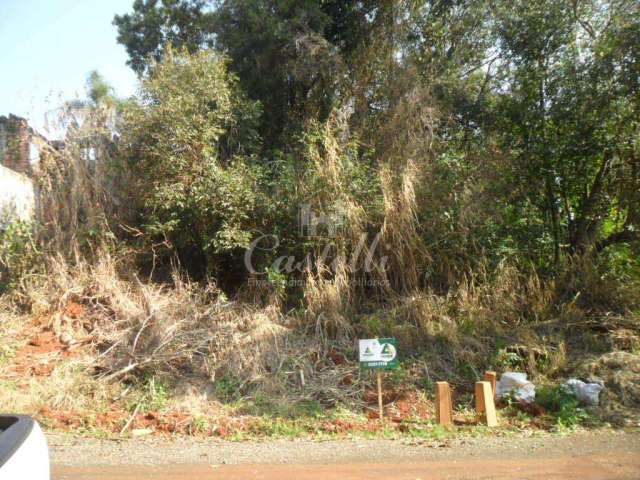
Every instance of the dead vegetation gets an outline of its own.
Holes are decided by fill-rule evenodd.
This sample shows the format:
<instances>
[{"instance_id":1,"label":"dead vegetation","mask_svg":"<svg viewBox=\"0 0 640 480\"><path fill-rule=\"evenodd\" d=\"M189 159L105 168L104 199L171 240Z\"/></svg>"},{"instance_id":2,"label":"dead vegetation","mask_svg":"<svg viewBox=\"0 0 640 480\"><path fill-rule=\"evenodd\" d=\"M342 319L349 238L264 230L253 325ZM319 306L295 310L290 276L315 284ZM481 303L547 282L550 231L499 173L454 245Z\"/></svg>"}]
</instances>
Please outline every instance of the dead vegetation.
<instances>
[{"instance_id":1,"label":"dead vegetation","mask_svg":"<svg viewBox=\"0 0 640 480\"><path fill-rule=\"evenodd\" d=\"M165 262L165 279L155 280L155 249L150 273L137 263L140 230L128 225L131 203L126 191L128 170L119 169L117 182L105 165L110 162L109 131L101 128L94 168L80 148L87 133L78 125L65 153L51 152L43 161L39 181L46 200L34 238L36 260L2 300L0 384L3 409L41 413L54 426L108 425L109 431L151 428L174 432L214 431L224 436L235 429L265 428L254 417L314 416L319 410L344 409L356 415L371 411L371 379L358 368L354 343L356 337L397 336L404 364L390 387L390 415L425 418L432 412L426 399L415 401L416 394L428 395L435 381L445 379L456 386L462 406L470 401L465 396L485 369L527 371L536 381L577 374L602 376L608 391L604 408L618 417L638 409L637 376L639 325L637 314L615 302L629 292L608 292L609 284L587 261L557 281L540 278L535 272L505 259L495 267L483 260L467 271L459 260L424 242L417 191L435 171L430 134L437 121L425 91L411 91L397 105L379 139L380 160L369 186L382 192L380 209L369 209L348 182L353 170L352 157L358 146L339 111L317 128L305 144L313 185L306 176L295 186L318 206L341 205L348 227L333 239L331 258L319 260L302 272L301 302L291 310L275 287L263 292L247 288L230 299L211 278L192 282L178 262ZM330 431L369 427L363 423L340 419L323 427ZM379 249L366 242L355 262L349 256L370 233L380 233ZM323 243L310 241L308 247L313 259L322 259ZM216 425L198 426L198 418L216 412ZM417 404L418 414L407 403Z\"/></svg>"},{"instance_id":2,"label":"dead vegetation","mask_svg":"<svg viewBox=\"0 0 640 480\"><path fill-rule=\"evenodd\" d=\"M456 387L458 400L464 404L467 392L485 369L524 370L540 383L570 375L603 379L606 387L601 414L617 424L634 417L637 407L637 330L629 317L609 317L605 332L601 321L593 323L593 332L586 317L579 332L575 332L576 310L566 317L548 319L548 306L535 278L524 282L514 270L504 267L490 289L489 283L461 285L458 291L444 295L420 292L398 298L369 315L358 315L347 330L331 330L318 310L318 322L309 333L309 310L301 317L282 314L277 306L255 307L227 299L213 286L205 287L182 280L176 273L171 288L126 277L127 262L104 250L93 265L83 261L73 267L57 258L47 265L48 274L19 297L33 307L30 315L10 313L2 325L3 360L0 370L4 409L39 412L55 426L100 423L116 430L133 417L128 428L190 432L201 415L241 417L248 414L254 420L220 420L220 432L243 431L263 416L307 415L295 405L317 405L320 410L344 409L356 413L376 410L371 379L358 369L353 341L356 336L391 334L398 337L405 361L389 391L398 392L385 400L391 412L408 408L402 399L425 389L428 395L435 380L446 379ZM522 310L535 313L540 320L531 323L517 317ZM593 341L606 350L613 348L620 351L595 355ZM115 409L99 418L90 412ZM68 421L59 419L57 412L67 412ZM74 413L91 418L70 420Z\"/></svg>"}]
</instances>

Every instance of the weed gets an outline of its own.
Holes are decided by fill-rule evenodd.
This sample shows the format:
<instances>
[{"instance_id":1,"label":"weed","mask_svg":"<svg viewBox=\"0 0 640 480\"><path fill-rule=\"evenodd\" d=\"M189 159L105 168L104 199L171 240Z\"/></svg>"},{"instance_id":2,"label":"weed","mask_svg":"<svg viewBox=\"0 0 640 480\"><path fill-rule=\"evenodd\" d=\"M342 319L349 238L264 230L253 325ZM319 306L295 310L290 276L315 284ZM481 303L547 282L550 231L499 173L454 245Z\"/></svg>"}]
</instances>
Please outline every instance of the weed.
<instances>
[{"instance_id":1,"label":"weed","mask_svg":"<svg viewBox=\"0 0 640 480\"><path fill-rule=\"evenodd\" d=\"M289 401L275 399L259 393L254 396L252 400L247 402L242 402L238 407L239 411L245 414L269 418L285 418L289 419L310 418L319 418L323 413L323 407L317 400L311 399L305 399L293 402Z\"/></svg>"},{"instance_id":2,"label":"weed","mask_svg":"<svg viewBox=\"0 0 640 480\"><path fill-rule=\"evenodd\" d=\"M200 416L196 416L192 419L191 426L191 433L202 434L207 433L210 427L210 422L206 417L198 415Z\"/></svg>"},{"instance_id":3,"label":"weed","mask_svg":"<svg viewBox=\"0 0 640 480\"><path fill-rule=\"evenodd\" d=\"M576 396L568 389L562 385L556 385L552 386L541 386L536 391L536 403L542 407L555 418L557 426L564 428L572 428L584 421L588 416L584 409L580 408Z\"/></svg>"},{"instance_id":4,"label":"weed","mask_svg":"<svg viewBox=\"0 0 640 480\"><path fill-rule=\"evenodd\" d=\"M431 378L427 377L420 377L416 383L422 389L423 389L427 399L433 399L435 395L435 383Z\"/></svg>"},{"instance_id":5,"label":"weed","mask_svg":"<svg viewBox=\"0 0 640 480\"><path fill-rule=\"evenodd\" d=\"M282 407L273 399L261 393L256 393L250 401L238 401L238 410L244 414L258 416L281 416L281 413L285 412L288 410L287 406Z\"/></svg>"},{"instance_id":6,"label":"weed","mask_svg":"<svg viewBox=\"0 0 640 480\"><path fill-rule=\"evenodd\" d=\"M375 439L379 438L388 439L393 439L398 437L398 430L386 425L379 429L370 431L366 430L361 433L362 437L368 439Z\"/></svg>"},{"instance_id":7,"label":"weed","mask_svg":"<svg viewBox=\"0 0 640 480\"><path fill-rule=\"evenodd\" d=\"M0 367L11 362L15 356L15 350L12 346L6 345L0 345Z\"/></svg>"},{"instance_id":8,"label":"weed","mask_svg":"<svg viewBox=\"0 0 640 480\"><path fill-rule=\"evenodd\" d=\"M519 354L515 352L509 351L505 348L500 348L497 353L494 361L498 369L505 370L514 370L523 368L524 364L524 360L522 358Z\"/></svg>"},{"instance_id":9,"label":"weed","mask_svg":"<svg viewBox=\"0 0 640 480\"><path fill-rule=\"evenodd\" d=\"M292 414L293 418L302 417L319 417L322 413L323 409L321 404L316 400L310 399L305 400L301 400L293 404L292 409Z\"/></svg>"},{"instance_id":10,"label":"weed","mask_svg":"<svg viewBox=\"0 0 640 480\"><path fill-rule=\"evenodd\" d=\"M156 379L156 377L152 376L143 384L138 399L130 405L130 410L137 408L141 411L160 411L165 408L169 400L169 390L166 384Z\"/></svg>"},{"instance_id":11,"label":"weed","mask_svg":"<svg viewBox=\"0 0 640 480\"><path fill-rule=\"evenodd\" d=\"M540 371L546 371L550 367L552 363L552 359L549 351L545 350L540 352L540 354L535 358L536 368Z\"/></svg>"},{"instance_id":12,"label":"weed","mask_svg":"<svg viewBox=\"0 0 640 480\"><path fill-rule=\"evenodd\" d=\"M0 391L4 391L5 392L10 391L14 392L18 390L18 387L15 381L9 380L4 380L0 379Z\"/></svg>"},{"instance_id":13,"label":"weed","mask_svg":"<svg viewBox=\"0 0 640 480\"><path fill-rule=\"evenodd\" d=\"M391 383L395 385L406 385L409 381L409 373L402 362L400 362L397 368L391 371L387 378L388 378Z\"/></svg>"},{"instance_id":14,"label":"weed","mask_svg":"<svg viewBox=\"0 0 640 480\"><path fill-rule=\"evenodd\" d=\"M6 226L2 226L2 219L0 214L0 294L4 293L14 288L22 277L34 270L40 263L40 257L41 253L38 251L33 233L33 225L27 222L21 221L16 221L11 223Z\"/></svg>"},{"instance_id":15,"label":"weed","mask_svg":"<svg viewBox=\"0 0 640 480\"><path fill-rule=\"evenodd\" d=\"M326 413L328 420L342 420L351 422L356 423L366 423L366 415L362 413L357 413L342 406L339 406Z\"/></svg>"},{"instance_id":16,"label":"weed","mask_svg":"<svg viewBox=\"0 0 640 480\"><path fill-rule=\"evenodd\" d=\"M250 426L249 432L255 435L278 438L294 438L303 436L309 433L308 428L305 428L305 425L298 422L278 418L274 419L270 418L264 418Z\"/></svg>"},{"instance_id":17,"label":"weed","mask_svg":"<svg viewBox=\"0 0 640 480\"><path fill-rule=\"evenodd\" d=\"M287 276L283 273L271 267L266 269L267 277L269 283L273 286L274 292L276 296L279 300L283 300L286 296Z\"/></svg>"},{"instance_id":18,"label":"weed","mask_svg":"<svg viewBox=\"0 0 640 480\"><path fill-rule=\"evenodd\" d=\"M236 401L240 398L240 389L241 383L239 378L229 373L227 373L218 380L215 381L214 386L216 397L221 401L225 403Z\"/></svg>"},{"instance_id":19,"label":"weed","mask_svg":"<svg viewBox=\"0 0 640 480\"><path fill-rule=\"evenodd\" d=\"M440 440L451 437L454 434L452 430L448 430L444 427L440 425L434 424L427 424L425 425L417 425L410 428L408 432L407 432L409 436L423 439Z\"/></svg>"}]
</instances>

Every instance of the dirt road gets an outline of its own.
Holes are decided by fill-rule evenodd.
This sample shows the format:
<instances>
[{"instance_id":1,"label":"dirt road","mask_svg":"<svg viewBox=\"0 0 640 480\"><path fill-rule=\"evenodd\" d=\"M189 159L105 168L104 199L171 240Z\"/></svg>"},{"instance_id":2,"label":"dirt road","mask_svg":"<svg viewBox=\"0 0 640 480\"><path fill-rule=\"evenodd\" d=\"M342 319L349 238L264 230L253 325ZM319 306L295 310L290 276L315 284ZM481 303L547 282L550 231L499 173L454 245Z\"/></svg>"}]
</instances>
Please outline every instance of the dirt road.
<instances>
[{"instance_id":1,"label":"dirt road","mask_svg":"<svg viewBox=\"0 0 640 480\"><path fill-rule=\"evenodd\" d=\"M53 466L53 480L144 480L148 479L169 480L231 480L250 479L273 480L337 480L498 479L640 479L640 434L591 433L566 436L469 438L440 442L429 442L373 440L353 440L320 442L304 441L280 441L239 443L182 439L170 441L153 439L120 441L88 440L56 435L49 437Z\"/></svg>"}]
</instances>

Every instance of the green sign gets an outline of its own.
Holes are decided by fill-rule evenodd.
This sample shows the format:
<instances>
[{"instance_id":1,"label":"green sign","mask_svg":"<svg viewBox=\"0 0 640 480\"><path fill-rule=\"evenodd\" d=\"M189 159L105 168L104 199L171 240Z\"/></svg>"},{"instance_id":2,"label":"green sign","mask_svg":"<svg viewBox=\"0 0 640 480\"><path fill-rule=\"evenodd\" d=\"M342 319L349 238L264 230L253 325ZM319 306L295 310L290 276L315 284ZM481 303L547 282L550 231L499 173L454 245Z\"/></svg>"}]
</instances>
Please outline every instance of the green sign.
<instances>
[{"instance_id":1,"label":"green sign","mask_svg":"<svg viewBox=\"0 0 640 480\"><path fill-rule=\"evenodd\" d=\"M397 342L395 338L378 338L374 339L359 339L359 360L361 367L373 369L394 369L398 367L398 361Z\"/></svg>"}]
</instances>

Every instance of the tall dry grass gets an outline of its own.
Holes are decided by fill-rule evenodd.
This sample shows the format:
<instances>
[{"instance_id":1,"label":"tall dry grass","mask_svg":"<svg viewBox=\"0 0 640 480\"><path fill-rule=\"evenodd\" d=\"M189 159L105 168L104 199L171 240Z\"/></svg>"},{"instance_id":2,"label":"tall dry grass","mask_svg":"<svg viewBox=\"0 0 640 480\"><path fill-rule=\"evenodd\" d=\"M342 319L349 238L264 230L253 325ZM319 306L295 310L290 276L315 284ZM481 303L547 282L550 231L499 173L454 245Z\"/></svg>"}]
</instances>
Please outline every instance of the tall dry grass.
<instances>
[{"instance_id":1,"label":"tall dry grass","mask_svg":"<svg viewBox=\"0 0 640 480\"><path fill-rule=\"evenodd\" d=\"M336 249L332 265L318 265L307 271L304 301L307 314L316 326L316 334L333 338L353 336L352 319L359 307L376 299L382 304L397 295L414 291L420 287L421 275L430 257L418 231L416 184L427 180L428 162L433 157L432 135L436 117L425 92L412 90L402 97L384 120L376 133L376 144L365 145L350 129L349 116L344 109L335 111L324 124L315 127L316 134L307 144L306 155L312 166L314 185L319 183L325 187L311 191L306 199L319 208L340 204L345 211L346 225L331 241ZM359 195L354 188L350 164L360 148L374 149L378 159L372 171L382 199L381 213L372 209L373 200ZM361 253L354 262L351 257L356 250ZM315 256L319 257L323 245L319 245Z\"/></svg>"},{"instance_id":2,"label":"tall dry grass","mask_svg":"<svg viewBox=\"0 0 640 480\"><path fill-rule=\"evenodd\" d=\"M397 335L404 358L423 363L432 380L445 379L462 386L479 377L484 369L499 366L501 352L521 363L504 367L527 369L531 374L552 374L567 366L566 356L578 351L569 344L573 334L600 314L591 307L607 295L605 282L586 267L557 284L504 261L493 269L478 261L472 272L457 270L444 289L431 289L424 276L438 261L437 251L427 247L419 220L423 190L433 174L432 132L439 121L426 91L410 90L390 109L371 138L358 138L350 129L347 114L337 111L307 140L305 153L311 172L297 185L303 197L321 209L340 204L347 224L332 241L332 256L326 261L317 261L304 272L303 309L284 313L284 301L273 292L246 291L231 300L213 283L192 283L177 266L163 285L141 277L130 242L123 241L123 232L135 232L127 223L132 213L127 198L127 169L110 155L111 130L100 127L92 137L93 119L71 132L66 150L44 154L38 179L41 199L36 237L43 253L41 268L21 281L18 289L1 300L12 310L17 304L31 318L69 345L86 344L85 354L59 366L44 383L34 380L26 396L14 391L11 405L35 401L61 408L86 408L121 395L127 386L158 377L180 391L182 384L195 384L215 398L215 386L224 381L242 396L264 394L288 400L315 399L328 406L339 403L357 405L367 379L357 371L353 341L358 337ZM373 148L377 156L372 168L383 204L378 212L352 188L353 160L360 148ZM310 242L311 258L321 259L324 242ZM616 320L613 330L638 328ZM98 142L95 152L87 152L88 138ZM366 239L355 263L349 256ZM68 305L81 306L75 316L68 315ZM365 258L373 259L373 270L365 270ZM375 246L371 241L378 233L381 239ZM3 322L5 332L14 332Z\"/></svg>"}]
</instances>

